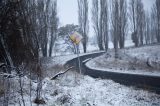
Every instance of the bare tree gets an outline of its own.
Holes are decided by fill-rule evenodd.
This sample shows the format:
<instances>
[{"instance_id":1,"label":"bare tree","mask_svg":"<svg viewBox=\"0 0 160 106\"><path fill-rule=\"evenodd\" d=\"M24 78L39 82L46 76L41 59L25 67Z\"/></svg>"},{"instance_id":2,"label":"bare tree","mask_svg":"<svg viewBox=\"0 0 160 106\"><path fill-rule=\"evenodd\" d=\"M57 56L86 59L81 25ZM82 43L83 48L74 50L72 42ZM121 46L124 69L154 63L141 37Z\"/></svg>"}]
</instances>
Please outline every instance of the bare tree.
<instances>
[{"instance_id":1,"label":"bare tree","mask_svg":"<svg viewBox=\"0 0 160 106\"><path fill-rule=\"evenodd\" d=\"M119 5L118 0L112 0L112 6L111 10L112 8L111 17L111 21L112 27L113 31L112 29L113 33L112 31L113 36L114 40L113 38L114 44L115 54L115 58L118 58L118 41L119 27L119 21L118 23L119 19Z\"/></svg>"},{"instance_id":2,"label":"bare tree","mask_svg":"<svg viewBox=\"0 0 160 106\"><path fill-rule=\"evenodd\" d=\"M140 0L138 0L137 3L137 30L138 38L139 42L138 40L139 44L139 45L143 45L144 43L144 36L145 22L145 12L142 1Z\"/></svg>"},{"instance_id":3,"label":"bare tree","mask_svg":"<svg viewBox=\"0 0 160 106\"><path fill-rule=\"evenodd\" d=\"M92 5L92 17L93 27L95 34L97 38L97 40L98 46L100 50L104 50L104 47L107 52L108 47L108 1L106 0L97 1L99 0L93 0Z\"/></svg>"},{"instance_id":4,"label":"bare tree","mask_svg":"<svg viewBox=\"0 0 160 106\"><path fill-rule=\"evenodd\" d=\"M156 32L156 38L157 42L160 42L160 1L158 0L156 0L156 1L153 7L152 12L153 14L151 15L154 15L154 18L156 22L155 21L156 28L155 26Z\"/></svg>"},{"instance_id":5,"label":"bare tree","mask_svg":"<svg viewBox=\"0 0 160 106\"><path fill-rule=\"evenodd\" d=\"M126 0L119 0L119 46L120 48L124 48L125 43L125 39L127 32L127 19L128 21L127 16L127 5Z\"/></svg>"},{"instance_id":6,"label":"bare tree","mask_svg":"<svg viewBox=\"0 0 160 106\"><path fill-rule=\"evenodd\" d=\"M109 50L108 49L109 37L108 38L109 28L109 24L108 26L109 22L108 19L109 21L109 14L108 9L109 5L108 7L108 1L107 0L103 0L104 3L102 4L104 5L103 8L104 13L103 20L103 31L104 41L105 51Z\"/></svg>"},{"instance_id":7,"label":"bare tree","mask_svg":"<svg viewBox=\"0 0 160 106\"><path fill-rule=\"evenodd\" d=\"M127 32L127 23L128 25L127 21L128 23L127 19L128 21L127 16L127 2L124 0L114 0L112 1L111 10L111 24L112 28L111 26L112 30L113 40L115 52L115 58L118 58L118 47L123 48L124 48L125 43L125 39Z\"/></svg>"},{"instance_id":8,"label":"bare tree","mask_svg":"<svg viewBox=\"0 0 160 106\"><path fill-rule=\"evenodd\" d=\"M104 0L100 0L100 14L99 27L99 41L100 45L99 46L100 50L104 50L103 41L103 22L104 12L104 8L105 4L104 6Z\"/></svg>"},{"instance_id":9,"label":"bare tree","mask_svg":"<svg viewBox=\"0 0 160 106\"><path fill-rule=\"evenodd\" d=\"M100 22L99 20L100 24L99 22L100 30L100 36L99 36L101 40L99 42L103 43L102 44L102 48L100 45L102 51L105 47L106 52L108 49L108 5L107 0L101 0L100 3Z\"/></svg>"},{"instance_id":10,"label":"bare tree","mask_svg":"<svg viewBox=\"0 0 160 106\"><path fill-rule=\"evenodd\" d=\"M86 54L87 47L88 37L89 24L88 15L88 0L77 0L78 2L78 18L79 22L80 32L82 34L83 38L82 45L83 43L83 49Z\"/></svg>"},{"instance_id":11,"label":"bare tree","mask_svg":"<svg viewBox=\"0 0 160 106\"><path fill-rule=\"evenodd\" d=\"M101 49L102 45L102 42L100 42L101 37L100 39L99 35L100 37L99 32L100 34L99 25L99 1L97 0L92 0L92 19L93 27L96 37L99 49Z\"/></svg>"},{"instance_id":12,"label":"bare tree","mask_svg":"<svg viewBox=\"0 0 160 106\"><path fill-rule=\"evenodd\" d=\"M77 25L72 24L68 24L64 26L63 26L58 29L58 35L59 39L62 38L65 42L63 43L67 46L67 50L65 50L65 51L69 50L75 54L78 53L76 51L76 47L74 43L72 42L69 36L75 32L75 31L78 32L79 32L79 26Z\"/></svg>"},{"instance_id":13,"label":"bare tree","mask_svg":"<svg viewBox=\"0 0 160 106\"><path fill-rule=\"evenodd\" d=\"M152 37L150 36L155 36L151 34L151 16L149 12L147 11L145 14L145 44L151 44L152 42L152 38L151 40Z\"/></svg>"},{"instance_id":14,"label":"bare tree","mask_svg":"<svg viewBox=\"0 0 160 106\"><path fill-rule=\"evenodd\" d=\"M137 28L137 19L136 21L137 17L137 10L136 12L137 5L137 1L139 0L131 0L130 3L130 15L131 25L133 26L132 29L133 30L132 35L132 39L135 44L136 48L138 45L138 41Z\"/></svg>"},{"instance_id":15,"label":"bare tree","mask_svg":"<svg viewBox=\"0 0 160 106\"><path fill-rule=\"evenodd\" d=\"M50 32L51 39L50 44L49 47L50 45L49 50L49 54L50 58L52 55L53 47L57 37L58 23L57 10L57 0L55 0L53 6L52 4L52 9L50 19L50 28L51 34Z\"/></svg>"},{"instance_id":16,"label":"bare tree","mask_svg":"<svg viewBox=\"0 0 160 106\"><path fill-rule=\"evenodd\" d=\"M145 30L144 32L145 28L145 12L144 7L142 1L143 0L131 0L130 3L130 14L131 12L130 17L132 24L133 28L132 39L135 44L136 47L144 44L144 34Z\"/></svg>"},{"instance_id":17,"label":"bare tree","mask_svg":"<svg viewBox=\"0 0 160 106\"><path fill-rule=\"evenodd\" d=\"M1 8L0 17L0 50L1 48L0 56L0 60L1 58L3 62L7 63L7 64L12 66L16 64L18 64L25 59L24 55L22 55L24 53L23 48L24 49L25 48L23 42L22 43L20 46L19 43L21 43L22 39L20 34L21 34L20 30L19 29L20 26L18 22L19 20L19 14L16 14L18 7L17 3L9 1L10 0L2 0L0 4L0 10ZM21 51L21 53L19 49L21 49L23 50L22 51ZM18 44L19 46L19 48L18 48Z\"/></svg>"},{"instance_id":18,"label":"bare tree","mask_svg":"<svg viewBox=\"0 0 160 106\"><path fill-rule=\"evenodd\" d=\"M56 1L52 3L50 0L37 0L39 1L33 0L4 0L0 1L0 9L2 10L0 13L0 62L4 62L11 66L14 65L17 67L23 63L27 63L27 65L29 65L33 63L34 65L33 71L37 71L38 77L38 82L40 86L41 84L41 78L42 76L38 74L41 73L41 68L39 51L41 47L42 48L43 56L48 56L49 52L48 54L49 37L53 39L54 41L54 37L52 38L51 36L55 36L58 20L56 6ZM37 95L38 100L40 98L40 94L41 90L40 88ZM53 45L53 42L50 44ZM21 88L23 87L20 84ZM52 48L51 46L50 51Z\"/></svg>"},{"instance_id":19,"label":"bare tree","mask_svg":"<svg viewBox=\"0 0 160 106\"><path fill-rule=\"evenodd\" d=\"M154 4L151 11L151 36L152 34L151 39L152 43L158 42L157 41L157 36L156 38L157 34L157 31L158 33L157 28L157 20L156 15L155 4Z\"/></svg>"}]
</instances>

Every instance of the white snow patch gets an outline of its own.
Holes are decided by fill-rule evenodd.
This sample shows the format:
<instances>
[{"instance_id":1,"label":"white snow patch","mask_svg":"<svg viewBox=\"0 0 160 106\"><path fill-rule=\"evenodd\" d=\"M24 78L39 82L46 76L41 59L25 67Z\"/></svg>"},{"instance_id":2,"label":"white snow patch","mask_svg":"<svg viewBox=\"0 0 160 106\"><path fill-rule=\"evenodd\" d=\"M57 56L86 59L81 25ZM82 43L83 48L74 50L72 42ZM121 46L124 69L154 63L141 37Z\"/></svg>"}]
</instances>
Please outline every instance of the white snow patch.
<instances>
[{"instance_id":1,"label":"white snow patch","mask_svg":"<svg viewBox=\"0 0 160 106\"><path fill-rule=\"evenodd\" d=\"M93 59L86 63L87 66L92 69L96 69L104 71L109 71L114 72L125 73L136 74L149 75L160 76L160 69L159 71L160 63L160 45L155 45L157 46L148 46L137 48L132 48L127 50L123 50L124 53L132 57L134 60L134 58L138 60L136 61L140 61L143 63L136 63L140 65L134 66L137 69L132 69L132 64L134 63L130 63L130 61L125 59L124 61L122 56L122 60L115 60L113 57L107 58L106 55L101 56ZM149 61L153 67L154 68L147 68L146 63L148 59L149 57Z\"/></svg>"}]
</instances>

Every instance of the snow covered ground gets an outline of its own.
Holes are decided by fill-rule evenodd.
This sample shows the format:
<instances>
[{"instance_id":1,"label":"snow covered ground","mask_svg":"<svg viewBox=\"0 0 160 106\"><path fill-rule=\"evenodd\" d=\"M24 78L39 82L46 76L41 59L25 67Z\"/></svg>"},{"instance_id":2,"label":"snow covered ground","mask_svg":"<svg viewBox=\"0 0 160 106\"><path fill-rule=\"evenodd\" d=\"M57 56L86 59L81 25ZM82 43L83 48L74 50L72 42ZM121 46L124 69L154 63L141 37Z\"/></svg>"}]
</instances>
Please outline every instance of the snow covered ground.
<instances>
[{"instance_id":1,"label":"snow covered ground","mask_svg":"<svg viewBox=\"0 0 160 106\"><path fill-rule=\"evenodd\" d=\"M128 87L115 82L111 80L97 79L92 78L88 76L81 75L73 71L69 71L64 75L60 76L58 79L54 80L50 80L50 79L58 68L60 68L59 72L64 70L61 65L69 58L73 57L71 56L65 56L63 57L55 57L50 59L46 59L42 62L46 64L45 65L49 64L45 71L48 72L48 76L45 77L42 82L43 87L42 88L42 96L46 103L47 104L41 105L44 106L160 106L160 95L153 93L155 92L150 92L147 90L138 89L133 87ZM23 84L24 97L26 106L30 106L29 94L29 90L30 80L26 77L22 78ZM19 106L19 100L22 105L21 98L19 91L18 93L12 93L10 96L9 106ZM32 88L32 93L31 91L32 96L32 106L37 106L33 101L34 101L36 93L36 89L37 83L33 81L31 82ZM18 80L14 79L12 79L12 88L16 88L14 90L20 91L19 90L19 85ZM2 97L1 96L1 100L4 98ZM2 101L1 102L2 105Z\"/></svg>"},{"instance_id":2,"label":"snow covered ground","mask_svg":"<svg viewBox=\"0 0 160 106\"><path fill-rule=\"evenodd\" d=\"M127 87L114 82L110 80L94 79L88 76L84 76L78 75L77 82L77 84L75 84L74 80L75 77L73 73L69 72L68 74L62 77L55 81L50 81L48 78L44 79L45 82L47 82L44 88L44 91L48 105L54 106L61 106L59 105L68 106L137 106L156 106L160 105L160 95L155 94L150 92Z\"/></svg>"},{"instance_id":3,"label":"snow covered ground","mask_svg":"<svg viewBox=\"0 0 160 106\"><path fill-rule=\"evenodd\" d=\"M154 93L131 87L127 87L114 82L110 80L95 79L88 76L83 76L73 72L69 72L63 76L60 77L56 80L51 81L48 77L43 80L43 85L42 96L46 103L42 106L159 106L160 104L160 95ZM29 80L25 77L24 79L23 77L24 83L24 88L23 86L24 93L24 97L26 106L30 106L29 95ZM19 106L19 101L21 101L21 97L19 93L17 93L10 96L11 100L9 101L10 105L8 106ZM32 82L32 101L34 101L36 93L36 83ZM37 105L32 102L32 106L36 106ZM75 80L75 75L77 76L76 79L76 83ZM15 86L13 87L16 87L16 83Z\"/></svg>"},{"instance_id":4,"label":"snow covered ground","mask_svg":"<svg viewBox=\"0 0 160 106\"><path fill-rule=\"evenodd\" d=\"M149 61L151 66L160 70L160 45L152 45L150 46L146 46L138 48L130 49L129 48L126 52L126 54L130 55L130 56L138 59L144 61Z\"/></svg>"},{"instance_id":5,"label":"snow covered ground","mask_svg":"<svg viewBox=\"0 0 160 106\"><path fill-rule=\"evenodd\" d=\"M119 53L120 58L115 60L113 51L112 51L111 55L108 56L107 54L104 55L96 58L88 62L87 63L86 65L92 69L97 69L106 71L111 71L123 73L141 74L152 75L156 76L160 76L160 45L155 45L151 46L147 46L138 48L135 48L120 50ZM147 64L147 60L151 66L150 68Z\"/></svg>"}]
</instances>

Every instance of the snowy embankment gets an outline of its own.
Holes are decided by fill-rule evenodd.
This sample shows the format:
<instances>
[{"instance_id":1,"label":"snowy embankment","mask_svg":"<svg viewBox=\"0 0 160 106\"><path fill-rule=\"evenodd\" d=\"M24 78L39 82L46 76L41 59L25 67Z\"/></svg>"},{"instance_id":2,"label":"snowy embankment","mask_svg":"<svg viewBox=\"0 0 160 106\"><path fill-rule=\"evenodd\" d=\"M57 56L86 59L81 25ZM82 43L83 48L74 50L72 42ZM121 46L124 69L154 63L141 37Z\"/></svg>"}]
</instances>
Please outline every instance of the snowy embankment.
<instances>
[{"instance_id":1,"label":"snowy embankment","mask_svg":"<svg viewBox=\"0 0 160 106\"><path fill-rule=\"evenodd\" d=\"M152 67L160 70L160 45L153 45L151 46L146 46L138 48L132 49L128 49L126 52L126 54L130 55L130 56L142 61L146 62L147 61L148 61L150 66Z\"/></svg>"},{"instance_id":2,"label":"snowy embankment","mask_svg":"<svg viewBox=\"0 0 160 106\"><path fill-rule=\"evenodd\" d=\"M42 96L46 103L42 106L159 106L160 104L160 95L150 92L139 89L136 89L132 87L127 87L114 82L114 81L109 80L95 79L88 76L83 76L76 73L70 71L63 76L59 77L57 80L53 80L53 81L48 78L43 79ZM24 79L23 77L24 85L23 89L24 91L24 97L26 106L30 106L29 95L29 80L25 77ZM10 96L11 100L9 101L10 105L8 106L19 106L19 101L21 101L21 97L19 93L17 93ZM36 91L36 83L32 82L32 101L35 99ZM32 105L33 106L37 106L37 105L32 102ZM75 80L75 76L76 74L76 78ZM18 81L17 84L18 86Z\"/></svg>"},{"instance_id":3,"label":"snowy embankment","mask_svg":"<svg viewBox=\"0 0 160 106\"><path fill-rule=\"evenodd\" d=\"M54 80L50 80L50 78L55 71L68 60L69 60L75 57L73 56L66 56L62 57L56 57L49 59L45 59L41 62L45 65L43 66L48 66L44 72L48 72L48 77L44 78L42 82L42 98L45 100L46 104L41 105L44 106L159 106L160 104L160 95L156 94L152 92L146 91L132 87L127 87L114 82L115 81L109 80L95 79L88 76L81 75L73 71L69 71L64 75L60 76L58 79ZM29 98L30 90L29 92L30 81L27 77L23 77L22 79L23 83L24 98L26 106L30 106L31 104ZM15 92L17 93L12 93L10 96L9 106L19 106L21 103L22 105L20 93ZM31 100L32 102L32 106L38 106L32 101L34 101L36 94L36 89L37 83L32 81L31 82L31 87L32 91L31 92L32 96ZM18 80L14 79L12 79L12 84L11 88L15 88L14 91L19 91L19 85ZM59 70L61 71L65 70L63 68ZM0 104L2 104L2 100Z\"/></svg>"},{"instance_id":4,"label":"snowy embankment","mask_svg":"<svg viewBox=\"0 0 160 106\"><path fill-rule=\"evenodd\" d=\"M119 51L119 57L121 58L115 59L114 60L114 55L113 51L109 54L105 54L102 56L95 58L90 61L86 63L87 67L91 68L92 69L96 69L104 71L109 71L113 72L126 73L148 75L160 76L160 45L148 46L137 48L133 48L126 50L126 49Z\"/></svg>"}]
</instances>

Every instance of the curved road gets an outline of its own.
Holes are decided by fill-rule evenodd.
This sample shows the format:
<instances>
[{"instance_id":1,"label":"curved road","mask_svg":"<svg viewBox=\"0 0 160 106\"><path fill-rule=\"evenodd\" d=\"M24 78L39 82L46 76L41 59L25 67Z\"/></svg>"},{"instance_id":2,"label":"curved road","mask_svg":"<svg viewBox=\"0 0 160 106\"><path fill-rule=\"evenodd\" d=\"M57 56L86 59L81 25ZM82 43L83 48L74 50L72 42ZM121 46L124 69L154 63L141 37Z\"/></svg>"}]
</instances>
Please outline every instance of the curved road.
<instances>
[{"instance_id":1,"label":"curved road","mask_svg":"<svg viewBox=\"0 0 160 106\"><path fill-rule=\"evenodd\" d=\"M97 53L82 55L84 56L80 56L80 59L82 71L83 74L88 75L95 78L109 79L114 80L114 81L119 83L122 84L129 86L134 86L142 88L153 91L157 93L160 93L160 77L156 76L146 75L134 74L128 73L112 72L105 70L107 71L104 71L96 69L92 69L86 66L86 62L90 60L92 58L94 58L101 55L105 53L106 52L97 52ZM65 65L74 66L75 66L77 70L78 68L78 59L77 57L73 59L68 61Z\"/></svg>"}]
</instances>

